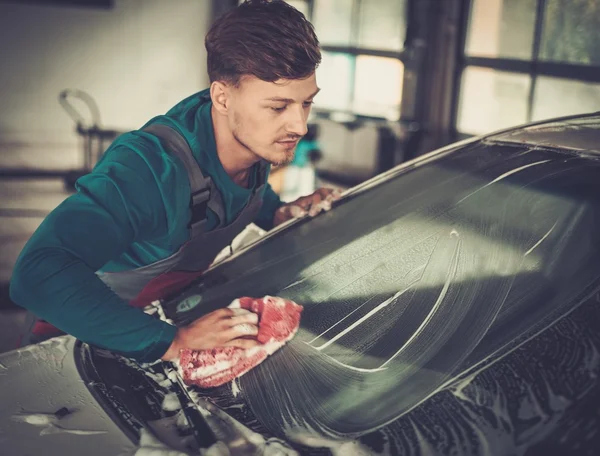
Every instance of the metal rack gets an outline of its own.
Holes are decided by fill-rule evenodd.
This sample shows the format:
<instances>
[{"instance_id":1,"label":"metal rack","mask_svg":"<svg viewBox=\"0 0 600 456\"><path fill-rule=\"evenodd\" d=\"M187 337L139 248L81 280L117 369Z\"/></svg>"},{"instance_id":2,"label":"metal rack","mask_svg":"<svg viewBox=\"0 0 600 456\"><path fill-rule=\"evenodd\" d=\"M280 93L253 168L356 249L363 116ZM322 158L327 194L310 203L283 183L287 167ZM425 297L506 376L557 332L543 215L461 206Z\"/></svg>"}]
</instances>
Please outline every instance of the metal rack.
<instances>
[{"instance_id":1,"label":"metal rack","mask_svg":"<svg viewBox=\"0 0 600 456\"><path fill-rule=\"evenodd\" d=\"M94 99L87 93L83 91L75 89L68 89L62 91L59 96L59 102L66 112L72 118L76 125L76 133L83 138L83 167L79 169L74 169L66 172L63 178L68 189L73 190L76 180L80 177L90 172L105 150L107 145L116 139L122 132L116 130L100 128L101 122L99 109ZM72 99L78 99L88 106L91 118L91 123L86 123L85 119L74 107L70 101Z\"/></svg>"}]
</instances>

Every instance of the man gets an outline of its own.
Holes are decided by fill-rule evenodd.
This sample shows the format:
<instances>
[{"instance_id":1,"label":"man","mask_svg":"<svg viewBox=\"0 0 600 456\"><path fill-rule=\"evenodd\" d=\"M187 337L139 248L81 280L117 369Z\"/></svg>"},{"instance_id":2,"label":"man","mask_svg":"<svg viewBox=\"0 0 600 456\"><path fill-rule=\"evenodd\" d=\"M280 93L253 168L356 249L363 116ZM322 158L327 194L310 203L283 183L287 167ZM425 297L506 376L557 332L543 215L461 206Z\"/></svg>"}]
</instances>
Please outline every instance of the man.
<instances>
[{"instance_id":1,"label":"man","mask_svg":"<svg viewBox=\"0 0 600 456\"><path fill-rule=\"evenodd\" d=\"M182 348L205 349L226 346L250 347L256 344L257 316L252 313L237 314L230 309L220 309L201 318L186 327L176 328L144 313L140 307L188 284L208 267L218 252L252 221L267 230L304 211L314 215L332 198L331 190L323 190L284 206L266 181L271 164L285 164L292 160L297 142L307 131L307 117L318 89L314 73L321 59L318 40L310 23L296 10L280 0L249 0L218 19L206 37L210 88L183 100L165 115L152 119L142 129L122 135L111 145L93 172L77 181L77 192L57 207L43 222L22 251L14 270L10 290L13 301L57 328L84 341L145 361L175 359ZM45 330L44 323L36 323L33 341L56 334Z\"/></svg>"}]
</instances>

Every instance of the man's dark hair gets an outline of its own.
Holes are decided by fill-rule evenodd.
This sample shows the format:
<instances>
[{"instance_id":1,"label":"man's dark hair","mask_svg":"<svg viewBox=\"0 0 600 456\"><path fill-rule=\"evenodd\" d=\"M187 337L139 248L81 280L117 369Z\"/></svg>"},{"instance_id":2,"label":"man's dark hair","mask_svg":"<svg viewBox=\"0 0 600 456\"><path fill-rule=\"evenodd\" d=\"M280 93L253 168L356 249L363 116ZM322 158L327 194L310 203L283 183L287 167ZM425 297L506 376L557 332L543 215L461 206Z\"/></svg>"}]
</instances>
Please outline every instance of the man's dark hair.
<instances>
[{"instance_id":1,"label":"man's dark hair","mask_svg":"<svg viewBox=\"0 0 600 456\"><path fill-rule=\"evenodd\" d=\"M211 82L222 81L237 85L243 76L252 75L264 81L273 82L279 79L302 79L308 77L315 71L321 60L319 44L313 27L303 14L290 5L281 0L247 0L239 6L227 12L217 19L206 36L205 44L208 56L208 73Z\"/></svg>"}]
</instances>

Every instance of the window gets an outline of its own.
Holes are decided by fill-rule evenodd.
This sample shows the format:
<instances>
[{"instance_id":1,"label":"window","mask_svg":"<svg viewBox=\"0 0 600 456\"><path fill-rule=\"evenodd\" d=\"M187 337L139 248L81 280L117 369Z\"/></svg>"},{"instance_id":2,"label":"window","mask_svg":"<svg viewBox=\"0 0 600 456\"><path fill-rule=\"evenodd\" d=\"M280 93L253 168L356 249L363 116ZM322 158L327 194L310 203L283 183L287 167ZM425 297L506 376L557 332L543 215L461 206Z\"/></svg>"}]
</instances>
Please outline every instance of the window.
<instances>
[{"instance_id":1,"label":"window","mask_svg":"<svg viewBox=\"0 0 600 456\"><path fill-rule=\"evenodd\" d=\"M540 76L538 78L534 93L533 103L532 120L542 120L546 118L596 111L600 109L600 84L594 84L582 81L567 79Z\"/></svg>"},{"instance_id":2,"label":"window","mask_svg":"<svg viewBox=\"0 0 600 456\"><path fill-rule=\"evenodd\" d=\"M456 112L456 129L462 134L480 134L533 121L600 110L600 30L600 0L469 0L469 12L464 51L465 55Z\"/></svg>"},{"instance_id":3,"label":"window","mask_svg":"<svg viewBox=\"0 0 600 456\"><path fill-rule=\"evenodd\" d=\"M600 66L600 4L599 0L547 0L545 13L541 47L540 58L546 61L565 62L579 64Z\"/></svg>"},{"instance_id":4,"label":"window","mask_svg":"<svg viewBox=\"0 0 600 456\"><path fill-rule=\"evenodd\" d=\"M352 87L351 83L353 74L354 61L354 57L346 54L327 52L325 50L322 54L322 61L317 71L318 84L322 90L316 98L315 104L322 107L326 107L333 110L346 111L350 110L352 95Z\"/></svg>"},{"instance_id":5,"label":"window","mask_svg":"<svg viewBox=\"0 0 600 456\"><path fill-rule=\"evenodd\" d=\"M310 15L310 3L309 5L310 0L286 0L286 2L298 10L302 13L308 18ZM242 3L243 3L244 0L238 0L238 5Z\"/></svg>"},{"instance_id":6,"label":"window","mask_svg":"<svg viewBox=\"0 0 600 456\"><path fill-rule=\"evenodd\" d=\"M319 1L317 0L314 6L312 20L321 44L327 46L351 46L352 24L352 8L353 0L337 0Z\"/></svg>"},{"instance_id":7,"label":"window","mask_svg":"<svg viewBox=\"0 0 600 456\"><path fill-rule=\"evenodd\" d=\"M378 116L390 119L398 119L400 114L400 106L403 71L402 62L398 60L365 55L360 55L356 57L355 70L355 77L353 89L354 96L352 108L353 113Z\"/></svg>"},{"instance_id":8,"label":"window","mask_svg":"<svg viewBox=\"0 0 600 456\"><path fill-rule=\"evenodd\" d=\"M527 98L530 88L530 80L526 75L472 66L465 69L462 79L463 85L461 93L458 115L458 130L475 134L483 134L498 129L525 123L527 119Z\"/></svg>"},{"instance_id":9,"label":"window","mask_svg":"<svg viewBox=\"0 0 600 456\"><path fill-rule=\"evenodd\" d=\"M60 7L79 7L96 8L109 9L114 7L114 0L22 0L18 1L14 0L4 0L5 3L24 3L44 5Z\"/></svg>"},{"instance_id":10,"label":"window","mask_svg":"<svg viewBox=\"0 0 600 456\"><path fill-rule=\"evenodd\" d=\"M289 4L301 12L308 18L310 14L309 9L309 5L307 0L287 0L288 5Z\"/></svg>"},{"instance_id":11,"label":"window","mask_svg":"<svg viewBox=\"0 0 600 456\"><path fill-rule=\"evenodd\" d=\"M402 83L404 70L403 59L403 44L406 31L405 14L406 0L381 0L377 2L366 0L313 0L311 19L321 43L323 52L323 61L317 72L318 83L324 89L315 100L316 110L341 112L354 115L399 120Z\"/></svg>"},{"instance_id":12,"label":"window","mask_svg":"<svg viewBox=\"0 0 600 456\"><path fill-rule=\"evenodd\" d=\"M314 26L322 48L322 62L317 71L318 84L323 89L315 99L315 112L336 117L341 113L346 120L359 116L396 120L400 119L400 105L404 66L403 45L406 32L405 14L408 0L312 0L285 0L303 13Z\"/></svg>"},{"instance_id":13,"label":"window","mask_svg":"<svg viewBox=\"0 0 600 456\"><path fill-rule=\"evenodd\" d=\"M380 0L376 2L364 0L359 3L358 47L370 49L379 49L399 52L402 48L403 41L406 29L404 10L405 12L405 2L396 0Z\"/></svg>"},{"instance_id":14,"label":"window","mask_svg":"<svg viewBox=\"0 0 600 456\"><path fill-rule=\"evenodd\" d=\"M471 5L465 50L467 55L494 58L511 58L527 60L531 60L534 36L535 14L537 0L498 0L486 1L474 0Z\"/></svg>"}]
</instances>

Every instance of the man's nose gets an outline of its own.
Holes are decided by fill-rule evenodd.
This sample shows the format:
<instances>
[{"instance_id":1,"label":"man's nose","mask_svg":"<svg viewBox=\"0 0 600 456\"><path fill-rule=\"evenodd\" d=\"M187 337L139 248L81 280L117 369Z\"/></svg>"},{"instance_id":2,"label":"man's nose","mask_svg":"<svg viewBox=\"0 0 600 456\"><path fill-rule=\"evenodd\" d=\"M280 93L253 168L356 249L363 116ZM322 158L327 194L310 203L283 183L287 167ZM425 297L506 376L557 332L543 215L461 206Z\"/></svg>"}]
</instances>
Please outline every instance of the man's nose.
<instances>
[{"instance_id":1,"label":"man's nose","mask_svg":"<svg viewBox=\"0 0 600 456\"><path fill-rule=\"evenodd\" d=\"M307 114L302 106L295 106L289 110L289 116L287 120L286 128L289 134L293 134L298 136L302 136L306 135L308 131L307 124Z\"/></svg>"}]
</instances>

